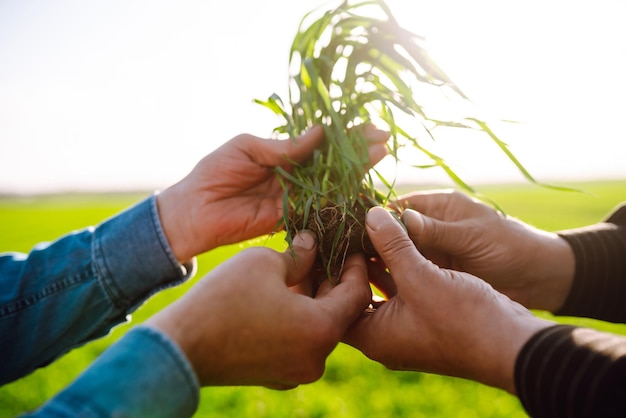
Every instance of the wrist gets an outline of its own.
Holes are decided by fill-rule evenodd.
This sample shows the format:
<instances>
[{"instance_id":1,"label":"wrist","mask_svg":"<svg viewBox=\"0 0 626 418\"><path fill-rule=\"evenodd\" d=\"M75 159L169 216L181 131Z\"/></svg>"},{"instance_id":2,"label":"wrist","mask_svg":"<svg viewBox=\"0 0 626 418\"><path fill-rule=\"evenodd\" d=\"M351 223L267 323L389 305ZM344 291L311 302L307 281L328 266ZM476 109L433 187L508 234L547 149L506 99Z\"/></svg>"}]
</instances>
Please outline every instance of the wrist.
<instances>
[{"instance_id":1,"label":"wrist","mask_svg":"<svg viewBox=\"0 0 626 418\"><path fill-rule=\"evenodd\" d=\"M512 301L505 312L499 316L497 327L490 327L493 331L492 337L481 339L487 346L482 353L482 361L477 362L478 369L475 374L475 380L491 386L500 388L512 394L516 394L515 381L515 367L518 356L527 342L538 332L553 325L552 322L538 318L520 305ZM492 359L487 361L484 359Z\"/></svg>"},{"instance_id":2,"label":"wrist","mask_svg":"<svg viewBox=\"0 0 626 418\"><path fill-rule=\"evenodd\" d=\"M158 194L156 198L159 217L163 231L172 251L179 263L183 264L192 258L197 255L191 247L194 239L188 238L187 230L190 230L190 217L188 214L188 210L185 206L186 200L177 189L175 185Z\"/></svg>"},{"instance_id":3,"label":"wrist","mask_svg":"<svg viewBox=\"0 0 626 418\"><path fill-rule=\"evenodd\" d=\"M575 270L575 260L573 250L565 240L556 234L546 233L540 237L541 242L535 250L536 256L529 271L534 271L532 280L535 284L530 287L531 291L530 302L528 308L544 310L551 312L556 312L563 306L571 287Z\"/></svg>"},{"instance_id":4,"label":"wrist","mask_svg":"<svg viewBox=\"0 0 626 418\"><path fill-rule=\"evenodd\" d=\"M182 307L177 303L174 304L162 311L149 318L144 325L155 329L169 338L181 351L203 387L206 383L201 378L203 374L201 368L203 362L198 359L202 356L206 357L209 348L204 346L199 340L198 323L192 324L193 321L184 320L193 316L193 313ZM202 325L203 329L207 329L210 325L209 321L205 321ZM201 351L199 347L203 348Z\"/></svg>"}]
</instances>

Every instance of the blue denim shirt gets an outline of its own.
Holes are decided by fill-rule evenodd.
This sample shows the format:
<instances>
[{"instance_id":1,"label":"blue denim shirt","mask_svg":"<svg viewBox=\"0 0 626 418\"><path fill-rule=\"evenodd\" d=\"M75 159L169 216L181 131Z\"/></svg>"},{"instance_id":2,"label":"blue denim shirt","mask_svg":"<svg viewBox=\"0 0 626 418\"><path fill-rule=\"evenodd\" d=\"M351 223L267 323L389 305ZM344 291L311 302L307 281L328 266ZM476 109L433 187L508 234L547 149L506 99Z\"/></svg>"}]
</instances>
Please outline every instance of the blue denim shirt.
<instances>
[{"instance_id":1,"label":"blue denim shirt","mask_svg":"<svg viewBox=\"0 0 626 418\"><path fill-rule=\"evenodd\" d=\"M181 266L172 253L160 224L155 195L145 200L93 228L88 228L68 234L53 242L39 245L28 254L14 253L0 254L0 378L0 385L12 381L48 364L71 349L108 333L112 327L127 320L128 316L149 297L162 289L182 283L195 273L195 260ZM107 351L70 386L46 404L39 412L43 416L189 416L196 410L198 399L198 382L184 355L167 337L150 328L142 326L130 331Z\"/></svg>"}]
</instances>

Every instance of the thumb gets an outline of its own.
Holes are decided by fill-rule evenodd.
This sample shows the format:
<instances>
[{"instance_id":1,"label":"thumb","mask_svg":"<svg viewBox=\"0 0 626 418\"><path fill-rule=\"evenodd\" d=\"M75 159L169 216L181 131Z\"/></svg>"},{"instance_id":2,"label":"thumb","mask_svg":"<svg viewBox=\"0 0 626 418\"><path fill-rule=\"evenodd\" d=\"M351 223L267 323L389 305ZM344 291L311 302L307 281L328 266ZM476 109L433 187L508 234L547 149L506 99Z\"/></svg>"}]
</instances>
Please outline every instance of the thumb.
<instances>
[{"instance_id":1,"label":"thumb","mask_svg":"<svg viewBox=\"0 0 626 418\"><path fill-rule=\"evenodd\" d=\"M459 237L462 236L455 224L435 219L411 209L405 209L402 215L402 221L405 226L410 237L415 244L423 248L433 248L439 250L450 251L455 249L460 243Z\"/></svg>"},{"instance_id":2,"label":"thumb","mask_svg":"<svg viewBox=\"0 0 626 418\"><path fill-rule=\"evenodd\" d=\"M420 267L428 262L417 250L414 244L409 237L402 226L388 211L381 207L375 207L369 210L366 220L366 228L373 245L382 260L389 270L400 294L403 287L407 286L410 279Z\"/></svg>"},{"instance_id":3,"label":"thumb","mask_svg":"<svg viewBox=\"0 0 626 418\"><path fill-rule=\"evenodd\" d=\"M333 321L339 325L343 332L349 327L370 303L372 295L368 280L366 263L364 257L360 254L354 254L346 259L340 281L336 286L331 286L328 282L324 282L320 288L316 297L318 304L324 309L331 314Z\"/></svg>"},{"instance_id":4,"label":"thumb","mask_svg":"<svg viewBox=\"0 0 626 418\"><path fill-rule=\"evenodd\" d=\"M297 233L292 242L293 252L289 249L284 252L284 256L289 258L287 264L288 268L286 278L286 282L287 286L293 286L303 281L309 274L315 260L317 247L315 235L306 229Z\"/></svg>"}]
</instances>

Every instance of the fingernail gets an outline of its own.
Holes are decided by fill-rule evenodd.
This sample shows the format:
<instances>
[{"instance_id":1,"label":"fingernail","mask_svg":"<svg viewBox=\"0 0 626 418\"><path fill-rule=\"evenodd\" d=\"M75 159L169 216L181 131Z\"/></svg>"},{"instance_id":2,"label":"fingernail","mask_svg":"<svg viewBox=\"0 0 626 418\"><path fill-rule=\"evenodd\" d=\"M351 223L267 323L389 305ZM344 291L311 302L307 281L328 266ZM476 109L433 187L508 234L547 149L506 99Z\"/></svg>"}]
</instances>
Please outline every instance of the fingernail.
<instances>
[{"instance_id":1,"label":"fingernail","mask_svg":"<svg viewBox=\"0 0 626 418\"><path fill-rule=\"evenodd\" d=\"M373 207L368 211L366 220L367 226L371 229L375 231L377 230L386 224L392 222L396 222L388 211L381 207Z\"/></svg>"},{"instance_id":2,"label":"fingernail","mask_svg":"<svg viewBox=\"0 0 626 418\"><path fill-rule=\"evenodd\" d=\"M315 248L316 244L316 238L314 234L310 231L306 230L301 230L303 231L299 231L293 239L293 245L303 249L309 251Z\"/></svg>"},{"instance_id":3,"label":"fingernail","mask_svg":"<svg viewBox=\"0 0 626 418\"><path fill-rule=\"evenodd\" d=\"M425 225L424 218L422 214L414 210L410 209L405 209L402 214L401 219L406 229L409 234L418 235L422 233L424 229Z\"/></svg>"},{"instance_id":4,"label":"fingernail","mask_svg":"<svg viewBox=\"0 0 626 418\"><path fill-rule=\"evenodd\" d=\"M401 215L401 219L405 226L410 229L417 227L420 227L423 223L422 215L418 212L412 209L405 209Z\"/></svg>"}]
</instances>

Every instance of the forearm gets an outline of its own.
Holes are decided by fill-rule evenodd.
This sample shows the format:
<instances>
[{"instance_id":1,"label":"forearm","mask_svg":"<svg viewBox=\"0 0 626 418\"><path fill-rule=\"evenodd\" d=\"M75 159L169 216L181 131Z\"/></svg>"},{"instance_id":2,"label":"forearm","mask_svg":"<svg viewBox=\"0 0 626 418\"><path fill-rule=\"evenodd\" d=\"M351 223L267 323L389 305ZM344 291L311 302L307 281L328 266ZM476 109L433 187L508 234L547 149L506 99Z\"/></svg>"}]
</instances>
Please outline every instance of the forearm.
<instances>
[{"instance_id":1,"label":"forearm","mask_svg":"<svg viewBox=\"0 0 626 418\"><path fill-rule=\"evenodd\" d=\"M529 415L535 418L545 417L622 417L626 408L626 399L623 395L626 391L626 338L592 330L564 325L557 325L538 332L525 344L517 359L515 369L515 382L517 394Z\"/></svg>"},{"instance_id":2,"label":"forearm","mask_svg":"<svg viewBox=\"0 0 626 418\"><path fill-rule=\"evenodd\" d=\"M515 366L519 353L530 338L541 330L551 327L554 323L535 316L520 305L508 300L503 304L505 309L490 307L484 310L484 314L481 320L475 323L475 328L483 327L473 342L466 344L459 355L461 359L469 354L472 360L465 363L471 365L473 371L466 376L463 376L490 386L501 388L512 394L516 394L515 375Z\"/></svg>"},{"instance_id":3,"label":"forearm","mask_svg":"<svg viewBox=\"0 0 626 418\"><path fill-rule=\"evenodd\" d=\"M182 266L176 262L161 231L154 196L95 227L69 234L51 244L39 246L28 254L7 254L0 257L0 354L3 360L0 367L0 384L11 381L47 364L70 349L107 333L113 326L126 320L127 316L148 297L160 289L182 282L193 273L193 264Z\"/></svg>"},{"instance_id":4,"label":"forearm","mask_svg":"<svg viewBox=\"0 0 626 418\"><path fill-rule=\"evenodd\" d=\"M78 379L39 409L27 417L70 417L83 416L108 418L113 416L126 417L191 417L197 408L199 400L199 386L196 376L180 349L163 334L150 327L141 326L133 329L101 355Z\"/></svg>"},{"instance_id":5,"label":"forearm","mask_svg":"<svg viewBox=\"0 0 626 418\"><path fill-rule=\"evenodd\" d=\"M621 206L604 222L589 227L560 232L560 236L568 242L574 252L576 263L576 270L571 288L563 306L555 313L559 315L587 317L616 322L626 322L626 305L623 301L626 294L626 206Z\"/></svg>"}]
</instances>

